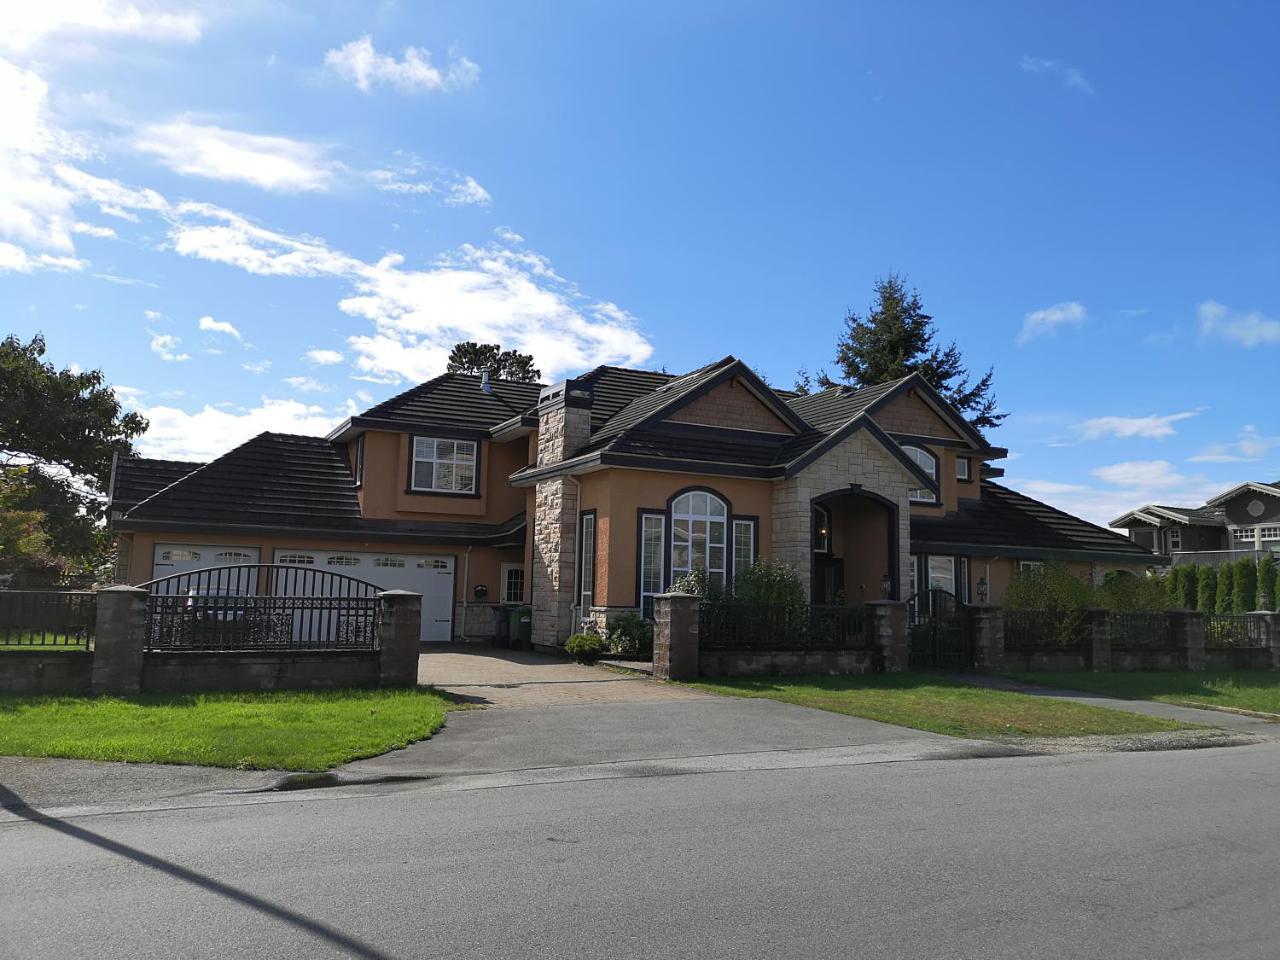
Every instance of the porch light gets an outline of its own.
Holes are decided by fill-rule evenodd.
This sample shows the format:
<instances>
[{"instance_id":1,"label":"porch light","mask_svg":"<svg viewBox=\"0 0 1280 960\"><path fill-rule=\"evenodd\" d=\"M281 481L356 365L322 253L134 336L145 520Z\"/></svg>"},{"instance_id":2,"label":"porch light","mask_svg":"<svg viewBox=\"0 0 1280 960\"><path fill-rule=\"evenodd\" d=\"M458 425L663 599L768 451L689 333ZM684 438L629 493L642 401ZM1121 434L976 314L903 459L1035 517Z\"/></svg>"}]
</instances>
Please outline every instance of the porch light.
<instances>
[{"instance_id":1,"label":"porch light","mask_svg":"<svg viewBox=\"0 0 1280 960\"><path fill-rule=\"evenodd\" d=\"M986 604L988 599L989 589L989 584L983 575L977 582L976 587L979 603Z\"/></svg>"},{"instance_id":2,"label":"porch light","mask_svg":"<svg viewBox=\"0 0 1280 960\"><path fill-rule=\"evenodd\" d=\"M885 573L880 583L881 593L883 599L889 599L891 595L893 584L891 576L887 573Z\"/></svg>"}]
</instances>

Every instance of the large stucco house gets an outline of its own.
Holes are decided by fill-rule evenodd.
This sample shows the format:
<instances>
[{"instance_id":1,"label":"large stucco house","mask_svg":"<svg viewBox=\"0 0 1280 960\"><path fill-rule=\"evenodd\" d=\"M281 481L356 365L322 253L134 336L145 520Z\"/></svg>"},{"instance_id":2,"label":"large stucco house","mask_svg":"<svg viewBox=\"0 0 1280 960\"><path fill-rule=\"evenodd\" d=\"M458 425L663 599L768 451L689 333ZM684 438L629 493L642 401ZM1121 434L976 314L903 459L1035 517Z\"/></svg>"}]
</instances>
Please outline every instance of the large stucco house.
<instances>
[{"instance_id":1,"label":"large stucco house","mask_svg":"<svg viewBox=\"0 0 1280 960\"><path fill-rule=\"evenodd\" d=\"M1132 540L1159 553L1168 554L1174 562L1188 561L1217 564L1244 555L1261 555L1265 553L1280 553L1280 482L1247 481L1236 485L1211 498L1199 506L1186 506L1147 504L1130 511L1110 522L1110 527L1126 530Z\"/></svg>"},{"instance_id":2,"label":"large stucco house","mask_svg":"<svg viewBox=\"0 0 1280 960\"><path fill-rule=\"evenodd\" d=\"M264 433L206 465L131 458L117 462L111 494L111 524L119 543L118 580L137 584L165 574L230 563L278 563L334 569L386 587L422 593L424 641L492 637L504 604L531 603L535 644L556 646L584 623L601 625L622 610L652 611L652 597L695 565L728 583L744 565L766 556L789 564L809 585L814 603L850 605L942 587L964 600L1000 600L1021 565L1060 560L1097 579L1113 568L1140 571L1161 560L1145 547L996 484L1005 450L992 446L919 375L861 390L839 387L804 396L772 389L741 361L730 356L682 376L604 366L550 387L445 373L350 418L325 438Z\"/></svg>"}]
</instances>

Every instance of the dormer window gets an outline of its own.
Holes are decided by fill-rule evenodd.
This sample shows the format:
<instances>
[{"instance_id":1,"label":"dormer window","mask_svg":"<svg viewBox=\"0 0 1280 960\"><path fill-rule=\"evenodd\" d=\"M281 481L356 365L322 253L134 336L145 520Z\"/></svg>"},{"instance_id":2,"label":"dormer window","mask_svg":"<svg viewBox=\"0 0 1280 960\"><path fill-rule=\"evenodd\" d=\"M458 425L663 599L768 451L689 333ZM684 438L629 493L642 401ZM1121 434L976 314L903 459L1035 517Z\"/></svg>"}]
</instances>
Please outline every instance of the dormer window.
<instances>
[{"instance_id":1,"label":"dormer window","mask_svg":"<svg viewBox=\"0 0 1280 960\"><path fill-rule=\"evenodd\" d=\"M905 445L901 448L921 469L927 475L936 482L937 478L937 457L927 450L917 446ZM912 502L927 503L937 503L937 496L933 490L928 488L916 488L909 491L909 497Z\"/></svg>"},{"instance_id":2,"label":"dormer window","mask_svg":"<svg viewBox=\"0 0 1280 960\"><path fill-rule=\"evenodd\" d=\"M475 441L424 437L413 437L412 461L410 475L410 489L415 492L437 492L449 494L475 494L477 449Z\"/></svg>"}]
</instances>

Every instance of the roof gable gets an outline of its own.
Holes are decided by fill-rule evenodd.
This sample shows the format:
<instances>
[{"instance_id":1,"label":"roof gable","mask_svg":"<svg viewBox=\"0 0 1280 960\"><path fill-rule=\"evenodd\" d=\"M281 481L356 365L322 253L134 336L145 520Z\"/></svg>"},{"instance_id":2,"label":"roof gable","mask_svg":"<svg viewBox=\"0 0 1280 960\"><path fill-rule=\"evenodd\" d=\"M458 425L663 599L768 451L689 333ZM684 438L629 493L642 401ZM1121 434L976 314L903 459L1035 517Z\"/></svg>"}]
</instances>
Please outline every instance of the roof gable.
<instances>
[{"instance_id":1,"label":"roof gable","mask_svg":"<svg viewBox=\"0 0 1280 960\"><path fill-rule=\"evenodd\" d=\"M686 402L663 419L668 422L698 424L709 426L790 435L796 432L795 427L783 419L738 377L731 378Z\"/></svg>"},{"instance_id":2,"label":"roof gable","mask_svg":"<svg viewBox=\"0 0 1280 960\"><path fill-rule=\"evenodd\" d=\"M952 440L961 439L957 431L930 406L924 402L916 391L907 390L894 393L875 409L873 415L879 425L888 432Z\"/></svg>"}]
</instances>

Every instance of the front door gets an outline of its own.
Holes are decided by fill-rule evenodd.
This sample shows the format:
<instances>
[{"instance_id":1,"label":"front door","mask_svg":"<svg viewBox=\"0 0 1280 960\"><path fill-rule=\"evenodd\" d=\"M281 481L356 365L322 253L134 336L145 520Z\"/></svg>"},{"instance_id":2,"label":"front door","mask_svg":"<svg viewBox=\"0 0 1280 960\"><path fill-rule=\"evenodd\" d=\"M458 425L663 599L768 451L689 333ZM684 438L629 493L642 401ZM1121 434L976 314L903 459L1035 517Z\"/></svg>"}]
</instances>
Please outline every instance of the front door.
<instances>
[{"instance_id":1,"label":"front door","mask_svg":"<svg viewBox=\"0 0 1280 960\"><path fill-rule=\"evenodd\" d=\"M841 597L844 587L844 559L825 555L815 554L813 561L812 602L816 605L834 605L841 602Z\"/></svg>"}]
</instances>

